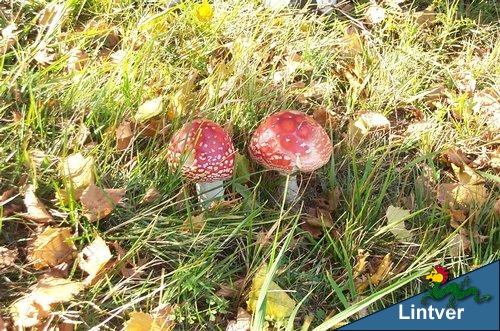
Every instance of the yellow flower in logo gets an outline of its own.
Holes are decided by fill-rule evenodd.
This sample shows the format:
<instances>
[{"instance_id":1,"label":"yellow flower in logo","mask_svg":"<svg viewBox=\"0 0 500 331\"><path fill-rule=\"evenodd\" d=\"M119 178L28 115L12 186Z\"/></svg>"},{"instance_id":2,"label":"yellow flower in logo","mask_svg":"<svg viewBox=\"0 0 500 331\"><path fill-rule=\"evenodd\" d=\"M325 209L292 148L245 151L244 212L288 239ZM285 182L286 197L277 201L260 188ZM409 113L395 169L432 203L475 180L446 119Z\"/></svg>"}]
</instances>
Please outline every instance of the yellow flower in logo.
<instances>
[{"instance_id":1,"label":"yellow flower in logo","mask_svg":"<svg viewBox=\"0 0 500 331\"><path fill-rule=\"evenodd\" d=\"M207 22L211 20L213 16L213 10L212 6L208 3L208 0L203 0L201 4L197 5L195 14L198 19L203 22Z\"/></svg>"}]
</instances>

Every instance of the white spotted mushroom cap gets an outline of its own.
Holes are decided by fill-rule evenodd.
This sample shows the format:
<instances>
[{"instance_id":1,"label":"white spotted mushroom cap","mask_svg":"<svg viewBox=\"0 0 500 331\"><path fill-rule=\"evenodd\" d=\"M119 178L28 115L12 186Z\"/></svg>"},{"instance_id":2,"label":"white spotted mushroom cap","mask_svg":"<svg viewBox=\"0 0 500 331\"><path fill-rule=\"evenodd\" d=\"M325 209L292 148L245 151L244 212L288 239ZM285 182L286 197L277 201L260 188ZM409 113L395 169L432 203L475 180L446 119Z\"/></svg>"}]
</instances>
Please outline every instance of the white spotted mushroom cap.
<instances>
[{"instance_id":1,"label":"white spotted mushroom cap","mask_svg":"<svg viewBox=\"0 0 500 331\"><path fill-rule=\"evenodd\" d=\"M267 117L258 127L252 136L249 147L250 156L257 162L269 169L276 170L285 173L292 173L296 171L307 172L311 172L321 167L326 164L332 155L333 147L330 138L322 126L311 117L299 111L288 110L284 110Z\"/></svg>"},{"instance_id":2,"label":"white spotted mushroom cap","mask_svg":"<svg viewBox=\"0 0 500 331\"><path fill-rule=\"evenodd\" d=\"M177 169L180 165L183 176L196 182L210 182L227 179L232 176L233 172L235 156L235 150L229 134L219 125L207 119L196 119L186 124L173 135L169 143L167 153L167 162L170 168Z\"/></svg>"}]
</instances>

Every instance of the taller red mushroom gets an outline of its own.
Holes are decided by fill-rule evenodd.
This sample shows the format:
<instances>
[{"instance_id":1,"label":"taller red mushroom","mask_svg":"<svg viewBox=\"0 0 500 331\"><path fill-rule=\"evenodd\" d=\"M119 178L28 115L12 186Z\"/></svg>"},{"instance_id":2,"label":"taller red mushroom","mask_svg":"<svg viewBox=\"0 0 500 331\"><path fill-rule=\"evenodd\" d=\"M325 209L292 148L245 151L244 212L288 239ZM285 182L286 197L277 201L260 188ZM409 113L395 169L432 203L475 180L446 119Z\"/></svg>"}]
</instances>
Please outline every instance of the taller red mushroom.
<instances>
[{"instance_id":1,"label":"taller red mushroom","mask_svg":"<svg viewBox=\"0 0 500 331\"><path fill-rule=\"evenodd\" d=\"M290 176L286 198L288 202L295 200L298 190L295 173L298 171L305 172L312 172L326 164L332 155L333 148L331 140L324 128L311 117L301 112L292 110L284 110L269 116L260 124L253 134L250 143L249 148L250 156L256 161L268 169L275 170Z\"/></svg>"},{"instance_id":2,"label":"taller red mushroom","mask_svg":"<svg viewBox=\"0 0 500 331\"><path fill-rule=\"evenodd\" d=\"M176 169L180 167L182 175L186 178L196 183L196 187L199 199L202 204L216 198L220 198L223 194L223 180L230 178L233 173L235 154L235 150L229 134L219 125L207 119L196 119L186 124L173 135L168 146L167 155L167 162L170 168Z\"/></svg>"}]
</instances>

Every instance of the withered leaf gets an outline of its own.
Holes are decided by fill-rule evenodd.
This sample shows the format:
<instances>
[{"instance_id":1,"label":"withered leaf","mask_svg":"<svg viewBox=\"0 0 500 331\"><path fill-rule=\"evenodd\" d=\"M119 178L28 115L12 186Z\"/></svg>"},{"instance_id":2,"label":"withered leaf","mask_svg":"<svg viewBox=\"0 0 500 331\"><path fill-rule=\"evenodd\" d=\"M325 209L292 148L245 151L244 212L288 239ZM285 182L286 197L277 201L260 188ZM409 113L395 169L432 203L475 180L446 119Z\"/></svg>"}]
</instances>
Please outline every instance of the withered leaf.
<instances>
[{"instance_id":1,"label":"withered leaf","mask_svg":"<svg viewBox=\"0 0 500 331\"><path fill-rule=\"evenodd\" d=\"M375 5L372 5L367 9L365 13L365 17L368 23L372 24L376 24L380 23L385 19L386 15L385 9L382 7L378 5L374 4Z\"/></svg>"},{"instance_id":2,"label":"withered leaf","mask_svg":"<svg viewBox=\"0 0 500 331\"><path fill-rule=\"evenodd\" d=\"M66 184L66 191L74 191L75 198L79 199L84 189L94 183L94 175L93 170L94 164L94 160L91 156L85 157L80 153L75 153L62 160L61 167L61 175Z\"/></svg>"},{"instance_id":3,"label":"withered leaf","mask_svg":"<svg viewBox=\"0 0 500 331\"><path fill-rule=\"evenodd\" d=\"M125 322L124 331L168 331L173 329L175 325L173 319L168 316L155 316L151 314L147 313L139 312L132 312L128 315L130 316L129 320Z\"/></svg>"},{"instance_id":4,"label":"withered leaf","mask_svg":"<svg viewBox=\"0 0 500 331\"><path fill-rule=\"evenodd\" d=\"M146 101L141 105L139 106L138 110L134 116L134 120L139 123L142 123L160 114L163 110L163 99L161 96Z\"/></svg>"},{"instance_id":5,"label":"withered leaf","mask_svg":"<svg viewBox=\"0 0 500 331\"><path fill-rule=\"evenodd\" d=\"M152 186L150 187L149 187L140 201L139 204L147 204L152 202L158 199L161 195L161 194L157 188L153 186Z\"/></svg>"},{"instance_id":6,"label":"withered leaf","mask_svg":"<svg viewBox=\"0 0 500 331\"><path fill-rule=\"evenodd\" d=\"M118 151L122 151L128 148L132 139L133 135L132 128L130 122L126 121L123 121L116 130L116 150Z\"/></svg>"},{"instance_id":7,"label":"withered leaf","mask_svg":"<svg viewBox=\"0 0 500 331\"><path fill-rule=\"evenodd\" d=\"M384 257L383 259L378 266L377 270L376 271L372 276L371 274L370 280L372 284L377 285L382 281L386 279L390 272L393 264L391 260L391 254L387 253Z\"/></svg>"},{"instance_id":8,"label":"withered leaf","mask_svg":"<svg viewBox=\"0 0 500 331\"><path fill-rule=\"evenodd\" d=\"M188 217L184 222L181 228L182 232L198 232L202 230L205 226L206 225L206 221L204 215L204 213L200 213L200 214Z\"/></svg>"},{"instance_id":9,"label":"withered leaf","mask_svg":"<svg viewBox=\"0 0 500 331\"><path fill-rule=\"evenodd\" d=\"M226 328L226 331L249 331L250 329L252 317L251 316L246 310L240 307L238 309L236 320L230 320Z\"/></svg>"},{"instance_id":10,"label":"withered leaf","mask_svg":"<svg viewBox=\"0 0 500 331\"><path fill-rule=\"evenodd\" d=\"M11 307L10 312L15 324L20 327L30 327L38 324L44 317L48 316L52 305L57 303L69 301L84 288L82 283L68 280L68 279L47 276L40 279L36 285L32 288L30 292L14 303Z\"/></svg>"},{"instance_id":11,"label":"withered leaf","mask_svg":"<svg viewBox=\"0 0 500 331\"><path fill-rule=\"evenodd\" d=\"M475 207L480 207L488 200L489 193L486 187L482 184L474 185L455 183L444 183L437 186L437 199L441 205L454 209L464 209L466 210Z\"/></svg>"},{"instance_id":12,"label":"withered leaf","mask_svg":"<svg viewBox=\"0 0 500 331\"><path fill-rule=\"evenodd\" d=\"M404 221L409 218L410 214L409 210L404 209L390 205L387 209L386 213L386 217L388 221L388 230L401 242L406 242L412 239L412 233L405 228Z\"/></svg>"},{"instance_id":13,"label":"withered leaf","mask_svg":"<svg viewBox=\"0 0 500 331\"><path fill-rule=\"evenodd\" d=\"M0 247L0 270L7 267L14 265L14 263L18 255L18 250L16 249L9 249L5 247L1 246Z\"/></svg>"},{"instance_id":14,"label":"withered leaf","mask_svg":"<svg viewBox=\"0 0 500 331\"><path fill-rule=\"evenodd\" d=\"M59 228L47 227L44 231L37 236L31 246L31 250L28 256L28 259L33 262L36 269L40 269L46 267L54 267L73 258L73 254L77 250L71 238L70 228Z\"/></svg>"},{"instance_id":15,"label":"withered leaf","mask_svg":"<svg viewBox=\"0 0 500 331\"><path fill-rule=\"evenodd\" d=\"M96 237L92 243L84 248L78 255L79 263L79 267L88 274L88 275L84 281L85 284L91 284L95 277L101 270L109 261L113 257L108 246L105 242L100 236L96 236Z\"/></svg>"},{"instance_id":16,"label":"withered leaf","mask_svg":"<svg viewBox=\"0 0 500 331\"><path fill-rule=\"evenodd\" d=\"M89 221L93 222L101 219L109 215L125 194L125 189L103 189L91 183L83 192L81 196L80 201L83 207L85 217L87 217Z\"/></svg>"},{"instance_id":17,"label":"withered leaf","mask_svg":"<svg viewBox=\"0 0 500 331\"><path fill-rule=\"evenodd\" d=\"M28 211L22 215L27 218L36 222L42 223L46 223L52 221L53 221L52 215L48 212L45 206L37 197L35 193L35 189L33 185L28 185L26 190L24 199L24 203Z\"/></svg>"}]
</instances>

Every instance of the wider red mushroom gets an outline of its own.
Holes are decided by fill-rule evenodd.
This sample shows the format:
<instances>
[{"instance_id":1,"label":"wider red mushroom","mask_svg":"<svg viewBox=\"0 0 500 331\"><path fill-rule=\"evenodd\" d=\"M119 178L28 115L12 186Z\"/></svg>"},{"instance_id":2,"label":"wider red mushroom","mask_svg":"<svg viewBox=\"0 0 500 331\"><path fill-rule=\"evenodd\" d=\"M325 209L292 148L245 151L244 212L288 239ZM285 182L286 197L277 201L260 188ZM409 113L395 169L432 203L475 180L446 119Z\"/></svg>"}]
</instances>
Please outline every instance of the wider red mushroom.
<instances>
[{"instance_id":1,"label":"wider red mushroom","mask_svg":"<svg viewBox=\"0 0 500 331\"><path fill-rule=\"evenodd\" d=\"M235 150L229 134L219 125L207 119L196 119L186 124L173 135L168 146L167 157L167 162L171 168L176 169L180 166L182 174L185 178L195 182L199 200L203 204L217 198L223 197L223 180L230 178L233 173L235 154Z\"/></svg>"},{"instance_id":2,"label":"wider red mushroom","mask_svg":"<svg viewBox=\"0 0 500 331\"><path fill-rule=\"evenodd\" d=\"M286 198L287 202L291 202L295 200L298 192L298 187L295 174L297 171L306 172L312 172L326 164L332 155L333 147L330 138L322 126L311 117L301 112L292 110L284 110L269 116L260 124L253 134L250 142L249 149L250 155L254 160L268 169L275 170L290 176Z\"/></svg>"}]
</instances>

